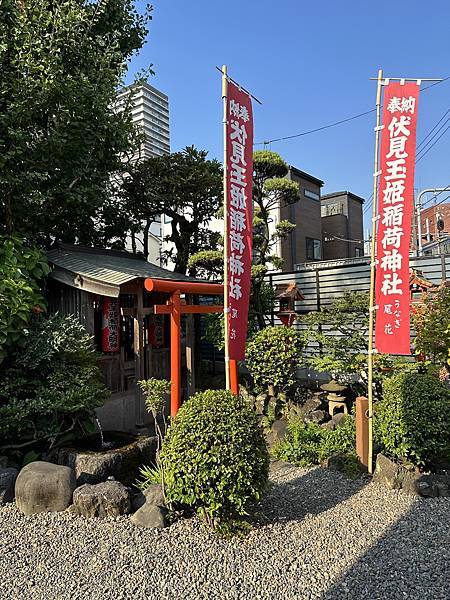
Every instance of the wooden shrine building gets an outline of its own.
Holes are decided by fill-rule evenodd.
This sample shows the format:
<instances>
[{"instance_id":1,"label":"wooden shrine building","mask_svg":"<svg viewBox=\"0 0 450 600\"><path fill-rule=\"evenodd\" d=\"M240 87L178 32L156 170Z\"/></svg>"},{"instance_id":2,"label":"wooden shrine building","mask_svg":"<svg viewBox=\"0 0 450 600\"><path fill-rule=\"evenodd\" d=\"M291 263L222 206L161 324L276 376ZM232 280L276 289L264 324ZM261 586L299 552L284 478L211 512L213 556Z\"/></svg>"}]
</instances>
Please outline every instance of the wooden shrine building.
<instances>
[{"instance_id":1,"label":"wooden shrine building","mask_svg":"<svg viewBox=\"0 0 450 600\"><path fill-rule=\"evenodd\" d=\"M144 402L136 382L151 377L170 379L171 318L169 309L165 315L160 306L170 303L171 293L159 291L148 291L150 280L178 283L186 288L199 287L202 291L211 289L216 296L221 293L218 286L161 268L140 257L127 252L60 244L47 254L52 270L48 277L47 288L49 311L63 315L74 314L93 337L97 349L100 353L100 367L106 384L112 393L111 398L97 413L105 429L115 429L131 431L149 423ZM194 327L193 312L200 312L194 309L184 310L178 336L181 340L181 363L179 367L181 386L179 393L181 400L195 392L194 345ZM192 303L193 297L187 293L182 301L183 305ZM215 306L201 312L219 312L221 307ZM202 286L187 286L190 282Z\"/></svg>"}]
</instances>

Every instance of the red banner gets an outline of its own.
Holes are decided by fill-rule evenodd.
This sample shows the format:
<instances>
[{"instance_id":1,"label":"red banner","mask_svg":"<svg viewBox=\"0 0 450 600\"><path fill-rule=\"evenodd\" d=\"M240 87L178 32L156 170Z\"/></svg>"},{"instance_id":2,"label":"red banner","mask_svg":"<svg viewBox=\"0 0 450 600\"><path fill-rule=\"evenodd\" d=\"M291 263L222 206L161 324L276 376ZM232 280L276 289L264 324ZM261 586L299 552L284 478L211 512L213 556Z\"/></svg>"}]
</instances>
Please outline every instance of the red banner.
<instances>
[{"instance_id":1,"label":"red banner","mask_svg":"<svg viewBox=\"0 0 450 600\"><path fill-rule=\"evenodd\" d=\"M120 351L120 323L119 302L118 298L112 298L106 297L103 299L102 312L102 351L115 353Z\"/></svg>"},{"instance_id":2,"label":"red banner","mask_svg":"<svg viewBox=\"0 0 450 600\"><path fill-rule=\"evenodd\" d=\"M228 279L226 283L228 291L229 357L235 360L244 359L248 319L248 312L251 278L252 250L252 221L253 135L253 121L251 97L230 81L227 86L226 133L227 205L226 209L228 230L227 249Z\"/></svg>"},{"instance_id":3,"label":"red banner","mask_svg":"<svg viewBox=\"0 0 450 600\"><path fill-rule=\"evenodd\" d=\"M414 176L417 115L419 87L416 83L391 83L385 87L383 106L380 165L381 171L379 189L376 282L376 303L378 307L376 313L375 346L378 352L383 353L409 355L411 351L410 346L410 303L409 280L409 257L411 241L411 224L414 201Z\"/></svg>"}]
</instances>

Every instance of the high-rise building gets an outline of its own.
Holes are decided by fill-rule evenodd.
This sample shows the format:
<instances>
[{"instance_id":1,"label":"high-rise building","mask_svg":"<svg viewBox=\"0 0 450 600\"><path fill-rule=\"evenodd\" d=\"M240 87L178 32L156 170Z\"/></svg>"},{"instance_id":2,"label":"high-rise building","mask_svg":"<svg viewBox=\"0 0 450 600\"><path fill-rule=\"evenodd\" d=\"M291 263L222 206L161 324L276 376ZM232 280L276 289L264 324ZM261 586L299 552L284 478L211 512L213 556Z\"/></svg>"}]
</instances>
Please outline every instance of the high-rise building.
<instances>
[{"instance_id":1,"label":"high-rise building","mask_svg":"<svg viewBox=\"0 0 450 600\"><path fill-rule=\"evenodd\" d=\"M144 140L139 149L133 157L132 162L170 153L169 101L168 96L149 84L145 82L131 85L118 94L116 110L121 110L127 102L131 102L131 112L133 123L139 127L144 136ZM160 259L163 235L161 217L157 217L151 224L147 242L149 254L148 260L155 264L160 264ZM136 236L134 242L138 250L142 249L143 233ZM133 244L130 235L127 239L126 248L130 251Z\"/></svg>"},{"instance_id":2,"label":"high-rise building","mask_svg":"<svg viewBox=\"0 0 450 600\"><path fill-rule=\"evenodd\" d=\"M135 160L157 156L170 153L169 101L168 96L147 83L135 84L124 89L118 96L118 108L123 107L128 98L131 102L131 112L134 123L141 129L145 136L145 139L141 146L140 150L134 157Z\"/></svg>"}]
</instances>

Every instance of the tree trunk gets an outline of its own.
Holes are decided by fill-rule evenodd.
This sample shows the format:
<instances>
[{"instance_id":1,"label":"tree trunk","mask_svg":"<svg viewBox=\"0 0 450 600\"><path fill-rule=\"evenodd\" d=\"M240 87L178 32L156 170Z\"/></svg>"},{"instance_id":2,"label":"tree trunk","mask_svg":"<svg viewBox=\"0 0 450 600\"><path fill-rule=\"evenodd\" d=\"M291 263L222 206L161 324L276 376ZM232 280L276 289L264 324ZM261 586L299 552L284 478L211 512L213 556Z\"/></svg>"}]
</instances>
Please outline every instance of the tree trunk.
<instances>
[{"instance_id":1,"label":"tree trunk","mask_svg":"<svg viewBox=\"0 0 450 600\"><path fill-rule=\"evenodd\" d=\"M143 230L143 251L144 257L147 261L148 258L149 252L149 232L151 221L147 220Z\"/></svg>"}]
</instances>

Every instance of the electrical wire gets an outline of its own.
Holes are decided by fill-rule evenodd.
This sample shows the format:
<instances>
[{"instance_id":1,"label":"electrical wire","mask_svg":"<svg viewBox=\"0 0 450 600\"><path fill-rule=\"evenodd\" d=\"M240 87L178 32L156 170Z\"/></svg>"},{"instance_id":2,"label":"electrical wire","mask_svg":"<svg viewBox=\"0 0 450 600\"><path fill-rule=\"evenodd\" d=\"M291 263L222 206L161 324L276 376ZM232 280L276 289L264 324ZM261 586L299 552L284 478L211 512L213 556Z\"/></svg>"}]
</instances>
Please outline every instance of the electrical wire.
<instances>
[{"instance_id":1,"label":"electrical wire","mask_svg":"<svg viewBox=\"0 0 450 600\"><path fill-rule=\"evenodd\" d=\"M352 121L361 117L367 115L376 111L375 107L374 109L359 113L348 118L337 121L323 126L302 132L292 135L272 139L254 143L254 146L261 145L268 145L275 142L283 141L300 137L324 130L345 123ZM422 88L422 92L442 83L450 79L450 75L441 80Z\"/></svg>"},{"instance_id":2,"label":"electrical wire","mask_svg":"<svg viewBox=\"0 0 450 600\"><path fill-rule=\"evenodd\" d=\"M434 142L426 151L422 153L418 159L416 159L416 164L422 160L428 153L439 141L445 134L450 128L450 123L444 130L441 134Z\"/></svg>"}]
</instances>

